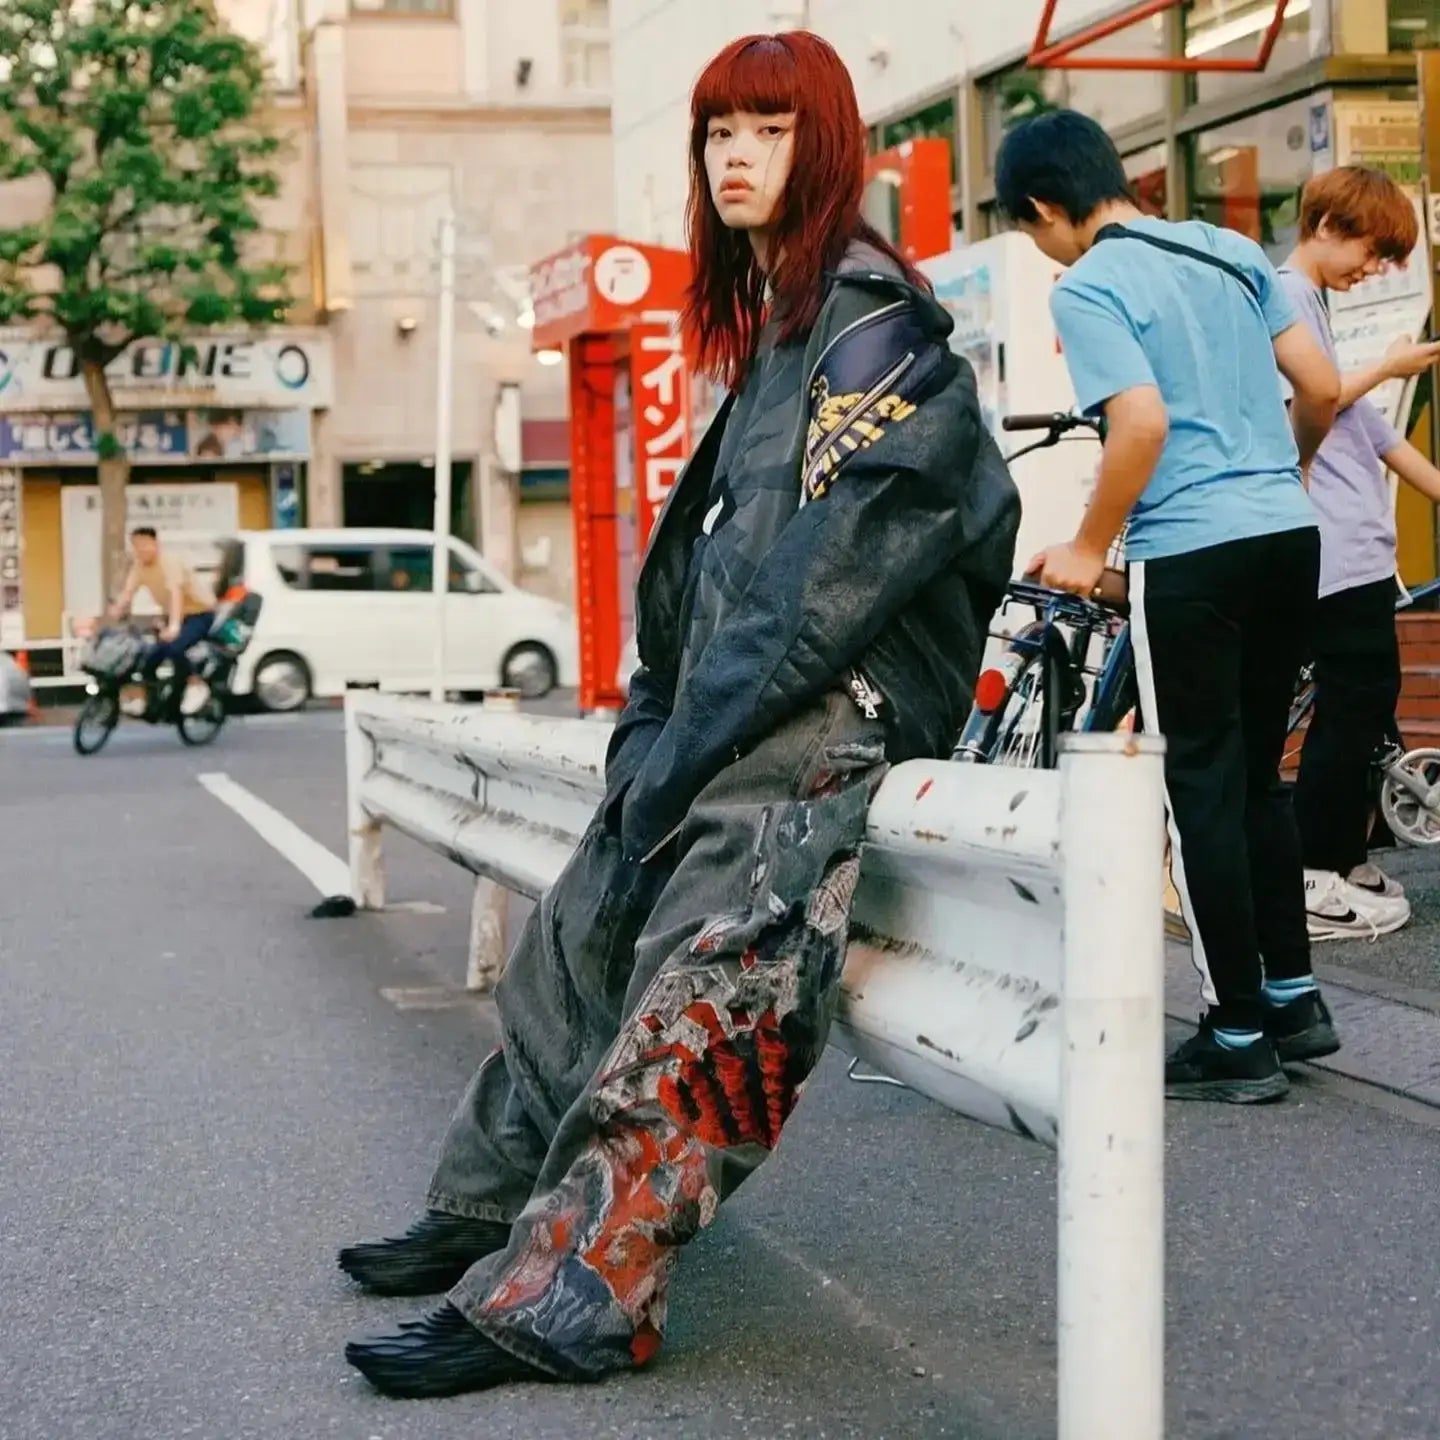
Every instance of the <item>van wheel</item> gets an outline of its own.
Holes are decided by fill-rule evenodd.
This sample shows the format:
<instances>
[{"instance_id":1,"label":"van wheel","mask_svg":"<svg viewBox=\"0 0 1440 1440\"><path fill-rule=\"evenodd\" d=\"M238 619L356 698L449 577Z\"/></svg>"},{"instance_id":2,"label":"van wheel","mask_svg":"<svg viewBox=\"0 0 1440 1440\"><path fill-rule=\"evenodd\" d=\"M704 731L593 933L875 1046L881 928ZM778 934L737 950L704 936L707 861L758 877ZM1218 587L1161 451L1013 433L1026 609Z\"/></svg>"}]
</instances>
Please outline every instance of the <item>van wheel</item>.
<instances>
[{"instance_id":1,"label":"van wheel","mask_svg":"<svg viewBox=\"0 0 1440 1440\"><path fill-rule=\"evenodd\" d=\"M275 652L264 657L256 666L252 682L252 691L256 699L264 709L273 713L287 713L297 711L304 707L312 694L312 683L308 665L298 656L289 652Z\"/></svg>"},{"instance_id":2,"label":"van wheel","mask_svg":"<svg viewBox=\"0 0 1440 1440\"><path fill-rule=\"evenodd\" d=\"M536 642L525 642L512 648L505 658L501 670L503 687L518 690L523 699L532 700L542 698L556 687L558 676L555 658L545 646Z\"/></svg>"}]
</instances>

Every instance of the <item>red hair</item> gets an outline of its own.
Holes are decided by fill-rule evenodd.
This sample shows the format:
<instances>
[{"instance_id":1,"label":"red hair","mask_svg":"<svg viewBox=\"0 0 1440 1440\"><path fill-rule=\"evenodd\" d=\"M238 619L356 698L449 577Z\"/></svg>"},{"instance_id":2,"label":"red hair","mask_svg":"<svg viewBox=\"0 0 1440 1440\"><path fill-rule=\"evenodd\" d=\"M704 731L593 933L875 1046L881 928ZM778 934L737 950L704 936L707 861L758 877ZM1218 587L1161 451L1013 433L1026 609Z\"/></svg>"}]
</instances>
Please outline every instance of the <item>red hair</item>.
<instances>
[{"instance_id":1,"label":"red hair","mask_svg":"<svg viewBox=\"0 0 1440 1440\"><path fill-rule=\"evenodd\" d=\"M1419 240L1419 225L1412 203L1399 186L1385 173L1361 166L1343 166L1325 172L1308 182L1301 197L1300 238L1304 242L1314 238L1325 220L1337 233L1349 239L1366 239L1380 259L1399 262L1407 259Z\"/></svg>"},{"instance_id":2,"label":"red hair","mask_svg":"<svg viewBox=\"0 0 1440 1440\"><path fill-rule=\"evenodd\" d=\"M765 316L767 277L783 343L796 339L813 328L824 298L824 273L836 269L851 238L862 238L895 260L911 283L927 283L861 215L866 137L850 75L834 49L813 32L796 31L738 38L711 60L696 82L691 99L690 182L686 219L693 274L684 319L702 371L732 389L739 387L754 357ZM723 226L710 194L705 158L709 122L714 116L736 113L771 115L796 113L791 170L771 231L771 254L777 261L768 278L761 269L746 233Z\"/></svg>"}]
</instances>

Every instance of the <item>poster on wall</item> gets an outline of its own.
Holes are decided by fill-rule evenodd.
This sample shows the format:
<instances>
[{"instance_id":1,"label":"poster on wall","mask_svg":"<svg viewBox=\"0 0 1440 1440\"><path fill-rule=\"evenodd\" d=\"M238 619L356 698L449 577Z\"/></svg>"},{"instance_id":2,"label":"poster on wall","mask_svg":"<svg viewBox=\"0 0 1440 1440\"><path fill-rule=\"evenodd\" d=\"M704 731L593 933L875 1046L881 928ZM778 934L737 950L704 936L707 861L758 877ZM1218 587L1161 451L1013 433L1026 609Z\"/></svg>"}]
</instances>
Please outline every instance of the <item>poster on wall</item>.
<instances>
[{"instance_id":1,"label":"poster on wall","mask_svg":"<svg viewBox=\"0 0 1440 1440\"><path fill-rule=\"evenodd\" d=\"M96 460L95 436L89 413L61 413L0 415L0 461L60 464L94 464ZM116 417L116 436L132 460L150 464L187 458L187 418L180 412L142 412Z\"/></svg>"},{"instance_id":2,"label":"poster on wall","mask_svg":"<svg viewBox=\"0 0 1440 1440\"><path fill-rule=\"evenodd\" d=\"M217 564L217 543L239 529L239 488L233 481L186 483L149 483L127 487L126 533L140 525L154 527L165 552L180 557L207 583ZM65 609L73 618L98 615L105 603L101 586L101 511L98 485L67 485L61 490ZM136 614L159 613L151 597L139 597L135 607Z\"/></svg>"},{"instance_id":3,"label":"poster on wall","mask_svg":"<svg viewBox=\"0 0 1440 1440\"><path fill-rule=\"evenodd\" d=\"M1348 373L1377 363L1395 340L1419 338L1431 307L1431 276L1428 262L1427 217L1423 200L1421 135L1418 108L1411 102L1337 101L1334 107L1335 160L1338 165L1363 165L1383 171L1396 181L1412 200L1420 227L1420 239L1406 266L1398 266L1345 292L1330 295L1332 326L1341 369ZM1405 429L1415 384L1414 380L1394 380L1371 391L1369 398L1398 428Z\"/></svg>"},{"instance_id":4,"label":"poster on wall","mask_svg":"<svg viewBox=\"0 0 1440 1440\"><path fill-rule=\"evenodd\" d=\"M22 584L23 536L21 515L22 489L20 472L12 468L0 468L0 649L21 648L25 642L25 633Z\"/></svg>"},{"instance_id":5,"label":"poster on wall","mask_svg":"<svg viewBox=\"0 0 1440 1440\"><path fill-rule=\"evenodd\" d=\"M116 436L132 461L145 464L188 463L193 460L230 461L308 457L310 414L304 410L214 410L190 412L142 412L117 416ZM0 415L0 461L58 465L93 465L97 459L93 425L89 412Z\"/></svg>"},{"instance_id":6,"label":"poster on wall","mask_svg":"<svg viewBox=\"0 0 1440 1440\"><path fill-rule=\"evenodd\" d=\"M247 411L217 409L191 413L190 424L194 458L233 460L252 459L304 458L309 452L310 412L303 410L279 410Z\"/></svg>"},{"instance_id":7,"label":"poster on wall","mask_svg":"<svg viewBox=\"0 0 1440 1440\"><path fill-rule=\"evenodd\" d=\"M988 264L979 265L933 277L936 298L951 315L955 327L950 337L950 349L969 362L975 373L982 414L987 428L996 433L1001 411L1000 376L996 350L997 341L993 278Z\"/></svg>"}]
</instances>

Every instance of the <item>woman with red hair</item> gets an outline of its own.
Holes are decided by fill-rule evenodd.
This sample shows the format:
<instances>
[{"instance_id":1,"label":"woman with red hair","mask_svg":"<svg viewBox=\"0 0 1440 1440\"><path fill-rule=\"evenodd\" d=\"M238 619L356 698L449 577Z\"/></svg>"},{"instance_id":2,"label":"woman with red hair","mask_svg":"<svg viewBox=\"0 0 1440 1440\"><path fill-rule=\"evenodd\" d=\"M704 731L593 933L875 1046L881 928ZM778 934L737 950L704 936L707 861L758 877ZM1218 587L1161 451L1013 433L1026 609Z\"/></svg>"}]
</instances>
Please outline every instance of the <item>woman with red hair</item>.
<instances>
[{"instance_id":1,"label":"woman with red hair","mask_svg":"<svg viewBox=\"0 0 1440 1440\"><path fill-rule=\"evenodd\" d=\"M385 1392L434 1396L530 1378L585 1379L646 1362L661 1345L668 1281L680 1249L770 1151L823 1048L840 975L869 802L889 762L949 752L969 703L988 622L1011 573L1019 500L980 416L973 375L946 345L951 322L919 277L860 217L865 138L850 78L832 48L813 34L795 32L735 41L706 68L693 91L689 225L694 278L686 319L703 368L731 391L660 515L638 584L638 670L607 755L607 798L578 849L527 925L497 989L503 1045L482 1064L453 1119L421 1218L404 1236L342 1251L340 1265L366 1288L391 1295L450 1291L445 1303L397 1332L350 1344L346 1357Z\"/></svg>"}]
</instances>

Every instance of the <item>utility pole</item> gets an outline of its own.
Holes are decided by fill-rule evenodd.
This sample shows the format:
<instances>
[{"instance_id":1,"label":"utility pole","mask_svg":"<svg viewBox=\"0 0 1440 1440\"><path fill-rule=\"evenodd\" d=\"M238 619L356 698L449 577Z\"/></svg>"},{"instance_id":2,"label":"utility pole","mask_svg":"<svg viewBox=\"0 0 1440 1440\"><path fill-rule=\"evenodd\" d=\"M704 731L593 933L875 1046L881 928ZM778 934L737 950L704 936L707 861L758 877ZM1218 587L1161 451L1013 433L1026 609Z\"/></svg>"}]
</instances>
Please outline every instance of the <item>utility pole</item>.
<instances>
[{"instance_id":1,"label":"utility pole","mask_svg":"<svg viewBox=\"0 0 1440 1440\"><path fill-rule=\"evenodd\" d=\"M434 665L431 698L439 703L446 699L447 607L450 571L451 501L455 313L455 272L456 224L453 211L448 209L440 219L439 248L439 304L437 358L433 580L436 614L434 641Z\"/></svg>"}]
</instances>

